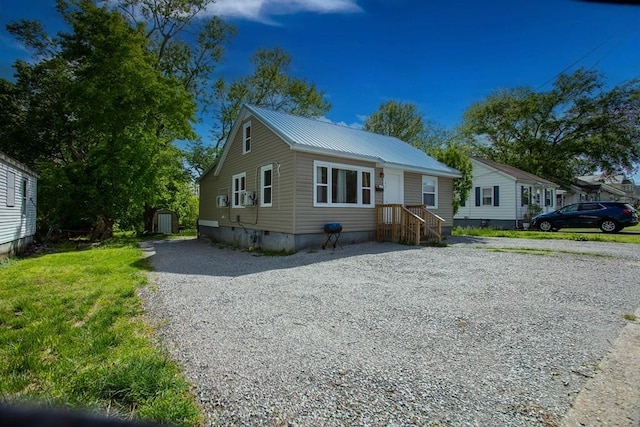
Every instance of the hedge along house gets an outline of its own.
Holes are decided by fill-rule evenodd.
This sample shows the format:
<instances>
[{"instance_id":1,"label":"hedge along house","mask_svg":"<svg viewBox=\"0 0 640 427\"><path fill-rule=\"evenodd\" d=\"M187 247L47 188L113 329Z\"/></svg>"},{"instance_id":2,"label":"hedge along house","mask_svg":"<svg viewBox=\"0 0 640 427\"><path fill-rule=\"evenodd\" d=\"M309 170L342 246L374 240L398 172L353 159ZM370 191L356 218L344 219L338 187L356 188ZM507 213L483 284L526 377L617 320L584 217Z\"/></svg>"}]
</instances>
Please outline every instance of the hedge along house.
<instances>
[{"instance_id":1,"label":"hedge along house","mask_svg":"<svg viewBox=\"0 0 640 427\"><path fill-rule=\"evenodd\" d=\"M454 219L456 226L491 227L510 229L521 227L533 214L541 212L548 212L556 210L556 192L559 186L551 181L514 167L489 160L476 157L472 157L472 189L467 199L459 209Z\"/></svg>"},{"instance_id":2,"label":"hedge along house","mask_svg":"<svg viewBox=\"0 0 640 427\"><path fill-rule=\"evenodd\" d=\"M323 226L328 223L339 223L343 226L340 243L352 243L383 239L400 241L430 233L442 235L450 231L453 217L452 200L454 179L460 176L459 172L438 162L421 151L398 139L321 121L244 105L217 161L199 180L200 197L198 229L200 236L244 247L254 246L267 249L295 251L305 248L320 247L327 240Z\"/></svg>"},{"instance_id":3,"label":"hedge along house","mask_svg":"<svg viewBox=\"0 0 640 427\"><path fill-rule=\"evenodd\" d=\"M26 246L32 242L36 233L37 201L37 175L21 163L0 152L0 258L21 252Z\"/></svg>"}]
</instances>

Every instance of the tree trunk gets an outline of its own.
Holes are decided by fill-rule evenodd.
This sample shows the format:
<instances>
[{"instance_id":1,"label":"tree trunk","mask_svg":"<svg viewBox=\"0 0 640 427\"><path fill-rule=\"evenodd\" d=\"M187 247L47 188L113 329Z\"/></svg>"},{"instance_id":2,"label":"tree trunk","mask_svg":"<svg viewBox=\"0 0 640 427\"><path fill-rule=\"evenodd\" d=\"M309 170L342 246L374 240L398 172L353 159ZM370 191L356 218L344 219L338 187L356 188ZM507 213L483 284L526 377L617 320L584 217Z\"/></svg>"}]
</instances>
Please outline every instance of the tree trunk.
<instances>
[{"instance_id":1,"label":"tree trunk","mask_svg":"<svg viewBox=\"0 0 640 427\"><path fill-rule=\"evenodd\" d=\"M113 228L114 220L110 218L106 217L102 215L98 215L93 229L91 235L91 240L94 241L98 240L102 240L113 237Z\"/></svg>"},{"instance_id":2,"label":"tree trunk","mask_svg":"<svg viewBox=\"0 0 640 427\"><path fill-rule=\"evenodd\" d=\"M144 211L144 229L145 233L152 233L154 232L153 227L153 220L154 216L158 209L156 207L145 204Z\"/></svg>"}]
</instances>

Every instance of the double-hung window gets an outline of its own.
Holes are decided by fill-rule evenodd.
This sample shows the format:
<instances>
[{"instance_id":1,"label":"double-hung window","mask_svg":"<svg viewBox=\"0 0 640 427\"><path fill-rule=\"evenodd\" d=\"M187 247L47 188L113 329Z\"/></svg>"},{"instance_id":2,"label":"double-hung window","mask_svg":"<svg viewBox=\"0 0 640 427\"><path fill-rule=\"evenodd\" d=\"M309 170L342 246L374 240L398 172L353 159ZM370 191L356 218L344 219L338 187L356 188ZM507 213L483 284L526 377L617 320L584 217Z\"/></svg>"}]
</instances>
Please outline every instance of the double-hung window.
<instances>
[{"instance_id":1,"label":"double-hung window","mask_svg":"<svg viewBox=\"0 0 640 427\"><path fill-rule=\"evenodd\" d=\"M242 173L238 174L232 176L232 207L236 208L242 206L240 202L241 193L246 190L246 173Z\"/></svg>"},{"instance_id":2,"label":"double-hung window","mask_svg":"<svg viewBox=\"0 0 640 427\"><path fill-rule=\"evenodd\" d=\"M249 121L243 125L243 154L245 154L251 151L251 122Z\"/></svg>"},{"instance_id":3,"label":"double-hung window","mask_svg":"<svg viewBox=\"0 0 640 427\"><path fill-rule=\"evenodd\" d=\"M427 207L433 208L437 208L438 192L437 194L438 182L437 177L427 176L422 176L422 194L423 204Z\"/></svg>"},{"instance_id":4,"label":"double-hung window","mask_svg":"<svg viewBox=\"0 0 640 427\"><path fill-rule=\"evenodd\" d=\"M314 206L355 207L374 207L374 202L372 188L374 170L370 168L341 164L318 161L314 161Z\"/></svg>"},{"instance_id":5,"label":"double-hung window","mask_svg":"<svg viewBox=\"0 0 640 427\"><path fill-rule=\"evenodd\" d=\"M493 188L489 187L485 187L481 189L482 191L482 206L492 206L493 204Z\"/></svg>"},{"instance_id":6,"label":"double-hung window","mask_svg":"<svg viewBox=\"0 0 640 427\"><path fill-rule=\"evenodd\" d=\"M7 189L6 187L7 192L6 205L8 207L13 207L15 204L15 172L7 171L6 180Z\"/></svg>"},{"instance_id":7,"label":"double-hung window","mask_svg":"<svg viewBox=\"0 0 640 427\"><path fill-rule=\"evenodd\" d=\"M260 206L265 207L272 207L273 187L273 165L261 166L261 185Z\"/></svg>"}]
</instances>

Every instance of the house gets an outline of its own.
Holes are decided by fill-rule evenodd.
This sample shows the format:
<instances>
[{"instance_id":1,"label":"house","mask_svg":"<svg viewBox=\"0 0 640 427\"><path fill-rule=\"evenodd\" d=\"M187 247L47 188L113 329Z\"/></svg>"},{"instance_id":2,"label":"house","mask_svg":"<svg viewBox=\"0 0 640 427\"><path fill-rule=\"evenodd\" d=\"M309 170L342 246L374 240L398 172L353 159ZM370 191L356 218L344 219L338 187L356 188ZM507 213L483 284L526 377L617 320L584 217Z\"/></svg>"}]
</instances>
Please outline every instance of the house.
<instances>
[{"instance_id":1,"label":"house","mask_svg":"<svg viewBox=\"0 0 640 427\"><path fill-rule=\"evenodd\" d=\"M580 178L576 178L572 184L557 191L556 196L557 204L558 208L566 205L583 201L615 201L620 200L626 197L626 193L620 189L603 182L592 182L584 180Z\"/></svg>"},{"instance_id":2,"label":"house","mask_svg":"<svg viewBox=\"0 0 640 427\"><path fill-rule=\"evenodd\" d=\"M217 161L199 180L200 189L198 231L200 236L245 247L260 247L266 249L295 251L305 248L320 248L326 240L325 224L338 223L343 227L339 243L352 243L373 240L405 240L415 242L415 236L445 234L451 230L453 213L452 207L453 181L461 173L438 162L421 151L398 139L317 120L244 105Z\"/></svg>"},{"instance_id":3,"label":"house","mask_svg":"<svg viewBox=\"0 0 640 427\"><path fill-rule=\"evenodd\" d=\"M533 215L542 212L556 211L556 192L558 185L543 178L511 166L472 156L472 180L473 186L469 196L460 208L455 216L454 221L456 226L489 227L512 229L521 227L523 222Z\"/></svg>"},{"instance_id":4,"label":"house","mask_svg":"<svg viewBox=\"0 0 640 427\"><path fill-rule=\"evenodd\" d=\"M614 194L608 198L608 194L594 194L594 200L617 200L627 202L632 202L636 200L635 189L635 184L633 180L623 175L587 175L578 177L579 180L595 186L600 186L608 189L612 187L623 193L622 195Z\"/></svg>"},{"instance_id":5,"label":"house","mask_svg":"<svg viewBox=\"0 0 640 427\"><path fill-rule=\"evenodd\" d=\"M23 164L0 152L0 257L9 256L20 252L33 241L36 231L37 201L37 175Z\"/></svg>"}]
</instances>

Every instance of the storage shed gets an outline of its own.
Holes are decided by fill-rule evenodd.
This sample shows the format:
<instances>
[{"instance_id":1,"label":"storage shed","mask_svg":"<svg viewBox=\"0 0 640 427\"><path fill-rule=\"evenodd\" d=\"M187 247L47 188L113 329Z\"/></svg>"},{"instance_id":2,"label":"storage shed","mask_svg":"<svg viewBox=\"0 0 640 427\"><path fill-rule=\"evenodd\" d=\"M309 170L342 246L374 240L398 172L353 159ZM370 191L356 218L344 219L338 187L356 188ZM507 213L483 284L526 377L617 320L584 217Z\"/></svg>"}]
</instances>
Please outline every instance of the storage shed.
<instances>
[{"instance_id":1,"label":"storage shed","mask_svg":"<svg viewBox=\"0 0 640 427\"><path fill-rule=\"evenodd\" d=\"M179 234L179 221L177 213L174 211L166 209L159 209L154 215L153 224L153 228L154 232L158 233L167 234Z\"/></svg>"}]
</instances>

